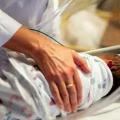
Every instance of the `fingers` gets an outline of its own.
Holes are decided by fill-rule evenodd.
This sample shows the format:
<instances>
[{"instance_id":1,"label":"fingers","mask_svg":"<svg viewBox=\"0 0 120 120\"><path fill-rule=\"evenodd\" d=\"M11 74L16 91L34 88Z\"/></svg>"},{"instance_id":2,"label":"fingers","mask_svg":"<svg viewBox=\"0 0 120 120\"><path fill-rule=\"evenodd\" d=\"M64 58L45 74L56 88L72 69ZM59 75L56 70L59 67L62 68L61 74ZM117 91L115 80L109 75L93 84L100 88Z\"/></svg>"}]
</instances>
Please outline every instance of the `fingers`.
<instances>
[{"instance_id":1,"label":"fingers","mask_svg":"<svg viewBox=\"0 0 120 120\"><path fill-rule=\"evenodd\" d=\"M67 112L71 112L71 106L69 96L69 94L66 87L65 81L59 76L59 79L56 80L56 83L60 92L64 105L64 107Z\"/></svg>"},{"instance_id":2,"label":"fingers","mask_svg":"<svg viewBox=\"0 0 120 120\"><path fill-rule=\"evenodd\" d=\"M78 104L77 103L77 94L76 89L74 84L73 86L72 86L69 88L68 89L70 102L71 104L72 111L75 112L77 111Z\"/></svg>"},{"instance_id":3,"label":"fingers","mask_svg":"<svg viewBox=\"0 0 120 120\"><path fill-rule=\"evenodd\" d=\"M54 97L56 104L61 108L59 109L64 109L64 105L62 100L57 86L55 82L54 81L50 81L49 85L52 93Z\"/></svg>"},{"instance_id":4,"label":"fingers","mask_svg":"<svg viewBox=\"0 0 120 120\"><path fill-rule=\"evenodd\" d=\"M73 77L73 73L70 74L67 70L66 74L62 75L65 76L62 78L64 78L67 90L69 94L69 98L72 111L75 112L76 111L78 106L77 101L77 97L76 86L74 84ZM74 85L68 88L67 87L69 85L72 84Z\"/></svg>"},{"instance_id":5,"label":"fingers","mask_svg":"<svg viewBox=\"0 0 120 120\"><path fill-rule=\"evenodd\" d=\"M82 86L79 74L78 75L78 70L76 69L74 73L73 79L74 77L74 83L76 88L77 94L77 98L78 104L79 106L82 100Z\"/></svg>"},{"instance_id":6,"label":"fingers","mask_svg":"<svg viewBox=\"0 0 120 120\"><path fill-rule=\"evenodd\" d=\"M73 53L73 57L74 61L78 67L79 66L84 72L89 73L91 71L87 64L87 62L74 51Z\"/></svg>"},{"instance_id":7,"label":"fingers","mask_svg":"<svg viewBox=\"0 0 120 120\"><path fill-rule=\"evenodd\" d=\"M68 72L63 73L65 74L60 75L60 74L53 78L57 78L53 81L52 80L50 84L49 82L51 90L56 102L60 108L62 108L63 109L64 107L67 112L76 112L78 105L78 100L76 99L80 98L81 97L81 93L80 96L79 98L79 95L77 95L77 93L76 89L79 90L80 90L79 86L78 84L77 86L75 85L80 83L79 82L75 82L74 84L73 77L73 72L72 74ZM68 86L69 84L73 84L74 85L69 88L67 88L67 84ZM78 76L76 78L76 74L75 76L75 79L78 78ZM80 81L81 80L77 79L76 81ZM80 92L82 91L78 91Z\"/></svg>"},{"instance_id":8,"label":"fingers","mask_svg":"<svg viewBox=\"0 0 120 120\"><path fill-rule=\"evenodd\" d=\"M82 86L80 80L80 79L76 66L75 66L71 69L73 70L65 70L64 73L61 73L57 74L56 78L54 75L55 80L53 81L52 82L51 87L53 95L55 98L56 103L60 106L61 109L61 105L62 103L64 107L67 112L76 112L77 108L81 101L82 97ZM74 85L69 88L67 88L67 84L68 86L69 84L73 84Z\"/></svg>"}]
</instances>

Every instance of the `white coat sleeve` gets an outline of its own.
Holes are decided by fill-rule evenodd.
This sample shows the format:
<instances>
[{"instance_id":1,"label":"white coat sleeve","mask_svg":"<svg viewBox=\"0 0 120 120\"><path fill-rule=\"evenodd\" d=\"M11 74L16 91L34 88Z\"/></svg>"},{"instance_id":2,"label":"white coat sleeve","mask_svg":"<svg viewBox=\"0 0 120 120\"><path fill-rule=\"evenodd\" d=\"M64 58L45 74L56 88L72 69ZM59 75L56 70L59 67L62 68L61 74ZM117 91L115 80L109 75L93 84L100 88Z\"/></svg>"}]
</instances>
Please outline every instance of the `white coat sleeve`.
<instances>
[{"instance_id":1,"label":"white coat sleeve","mask_svg":"<svg viewBox=\"0 0 120 120\"><path fill-rule=\"evenodd\" d=\"M12 18L5 13L1 10L0 11L0 47L4 45L16 32L22 25Z\"/></svg>"}]
</instances>

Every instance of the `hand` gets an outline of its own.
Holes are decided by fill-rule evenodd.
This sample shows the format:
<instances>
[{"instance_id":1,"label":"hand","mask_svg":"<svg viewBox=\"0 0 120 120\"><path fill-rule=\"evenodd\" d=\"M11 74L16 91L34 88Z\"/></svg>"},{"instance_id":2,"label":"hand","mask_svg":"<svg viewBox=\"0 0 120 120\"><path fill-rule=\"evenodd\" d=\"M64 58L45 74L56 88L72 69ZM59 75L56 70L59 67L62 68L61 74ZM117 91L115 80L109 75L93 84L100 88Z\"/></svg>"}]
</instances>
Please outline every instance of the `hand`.
<instances>
[{"instance_id":1,"label":"hand","mask_svg":"<svg viewBox=\"0 0 120 120\"><path fill-rule=\"evenodd\" d=\"M80 78L78 74L78 73L76 65L81 68L84 72L89 72L89 69L86 62L74 51L61 46L53 43L49 40L43 36L31 31L26 28L22 26L13 36L4 46L5 47L9 49L23 53L28 55L32 57L36 62L42 71L51 89L53 95L58 106L62 109L64 109L69 112L74 111L76 110L78 105L81 101L82 97L82 88ZM73 86L68 89L67 90L66 85L71 84L73 83L75 85Z\"/></svg>"},{"instance_id":2,"label":"hand","mask_svg":"<svg viewBox=\"0 0 120 120\"><path fill-rule=\"evenodd\" d=\"M80 57L75 51L69 49L53 43L49 41L45 40L44 39L44 44L43 44L40 42L38 47L33 56L34 59L37 63L49 84L51 91L58 106L62 109L64 109L69 112L76 111L79 104L80 104L82 97L82 87L81 82L77 69L76 65L81 68L84 72L90 72L90 71L85 60ZM73 84L75 85L67 89L66 86L69 84Z\"/></svg>"}]
</instances>

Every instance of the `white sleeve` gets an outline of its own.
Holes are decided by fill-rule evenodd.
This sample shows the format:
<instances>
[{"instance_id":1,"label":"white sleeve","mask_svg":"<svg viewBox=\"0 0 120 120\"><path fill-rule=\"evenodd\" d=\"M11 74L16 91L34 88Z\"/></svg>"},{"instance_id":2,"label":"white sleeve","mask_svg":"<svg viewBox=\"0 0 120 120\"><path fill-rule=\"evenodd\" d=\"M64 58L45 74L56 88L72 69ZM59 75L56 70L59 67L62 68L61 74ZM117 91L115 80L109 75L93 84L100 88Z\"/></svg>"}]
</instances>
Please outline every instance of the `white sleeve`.
<instances>
[{"instance_id":1,"label":"white sleeve","mask_svg":"<svg viewBox=\"0 0 120 120\"><path fill-rule=\"evenodd\" d=\"M5 13L1 10L0 11L0 47L6 43L16 32L22 25L12 18Z\"/></svg>"}]
</instances>

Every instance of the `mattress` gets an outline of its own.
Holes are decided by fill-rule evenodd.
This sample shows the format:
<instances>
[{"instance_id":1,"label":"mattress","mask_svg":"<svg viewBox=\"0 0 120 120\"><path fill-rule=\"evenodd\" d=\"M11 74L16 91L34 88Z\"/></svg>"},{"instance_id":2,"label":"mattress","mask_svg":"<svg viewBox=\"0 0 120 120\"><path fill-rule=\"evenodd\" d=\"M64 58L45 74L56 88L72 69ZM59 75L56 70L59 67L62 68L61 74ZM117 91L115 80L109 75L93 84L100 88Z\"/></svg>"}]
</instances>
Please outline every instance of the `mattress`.
<instances>
[{"instance_id":1,"label":"mattress","mask_svg":"<svg viewBox=\"0 0 120 120\"><path fill-rule=\"evenodd\" d=\"M118 88L114 93L106 98L101 100L102 101L98 101L98 102L87 109L83 111L80 111L76 113L71 114L65 117L59 118L56 120L120 120L120 88ZM119 54L120 56L120 45L116 45L118 46L114 46L100 49L92 51L84 52L92 55L109 54L107 53Z\"/></svg>"}]
</instances>

